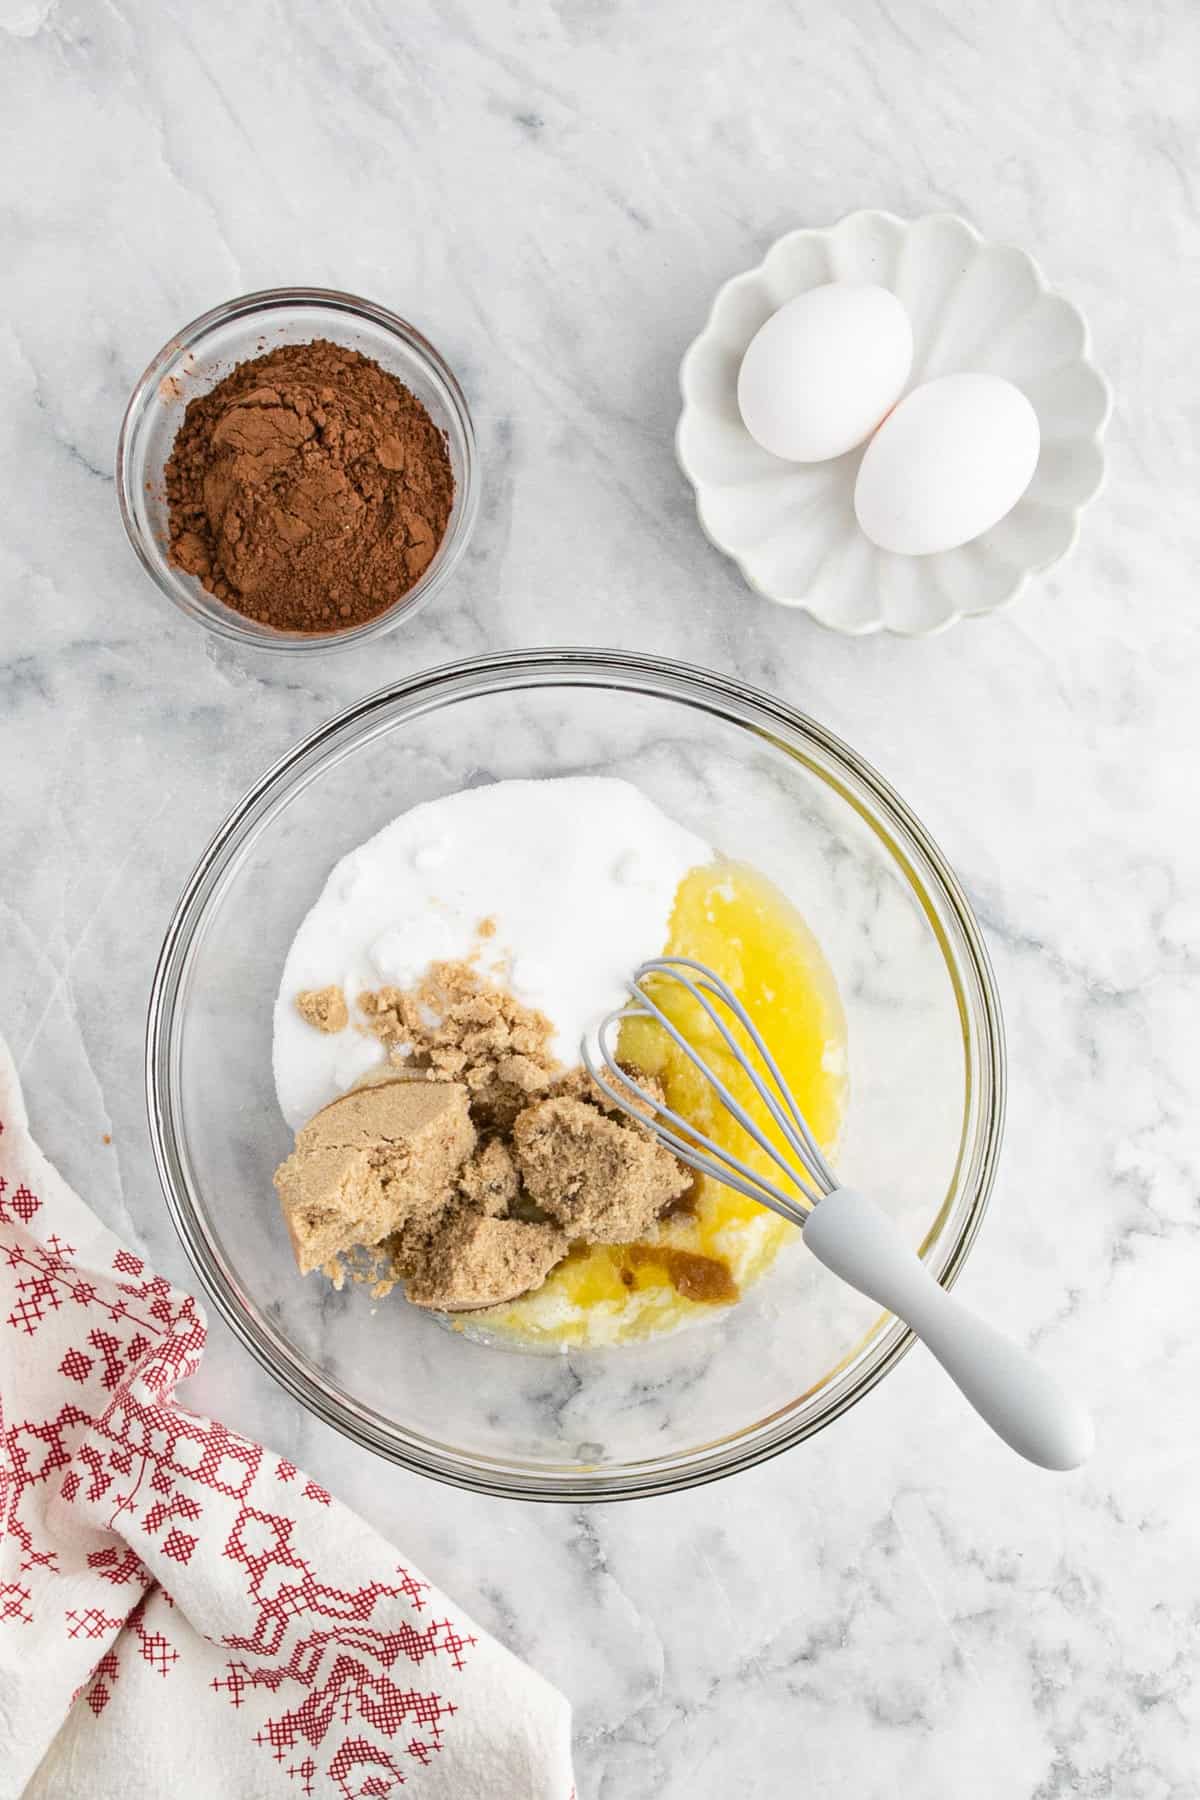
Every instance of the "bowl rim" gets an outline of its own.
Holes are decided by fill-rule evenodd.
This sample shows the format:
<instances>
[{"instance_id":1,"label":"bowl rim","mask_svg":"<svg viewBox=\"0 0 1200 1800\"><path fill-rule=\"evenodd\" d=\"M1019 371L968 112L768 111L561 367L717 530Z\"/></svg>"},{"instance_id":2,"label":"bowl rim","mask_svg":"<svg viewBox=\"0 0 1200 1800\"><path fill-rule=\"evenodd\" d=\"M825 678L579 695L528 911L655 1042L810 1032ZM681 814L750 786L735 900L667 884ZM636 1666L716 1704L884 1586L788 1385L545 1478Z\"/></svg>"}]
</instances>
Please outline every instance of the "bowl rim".
<instances>
[{"instance_id":1,"label":"bowl rim","mask_svg":"<svg viewBox=\"0 0 1200 1800\"><path fill-rule=\"evenodd\" d=\"M130 546L155 585L180 611L222 638L261 650L297 654L338 651L386 634L422 609L447 580L467 547L478 513L480 488L477 441L469 406L459 381L441 353L417 327L379 303L336 289L295 285L259 290L235 297L204 312L179 329L155 355L135 383L123 413L115 454L115 485L121 520ZM398 341L420 361L456 425L463 444L462 471L448 528L430 565L417 582L386 609L360 625L326 633L289 632L261 625L209 595L202 601L182 584L176 586L164 576L161 557L139 526L133 500L132 452L163 379L173 365L229 322L261 316L265 320L299 306L364 320Z\"/></svg>"},{"instance_id":2,"label":"bowl rim","mask_svg":"<svg viewBox=\"0 0 1200 1800\"><path fill-rule=\"evenodd\" d=\"M785 1406L714 1443L598 1471L575 1464L526 1463L453 1449L415 1433L401 1433L364 1405L328 1392L273 1343L281 1335L247 1310L222 1271L190 1194L173 1123L174 1068L179 1035L176 1005L198 935L234 854L275 803L319 771L325 753L349 750L371 721L380 717L390 728L462 700L532 687L608 688L689 704L754 732L804 762L798 749L778 732L810 744L863 787L889 827L895 825L923 861L959 934L966 960L949 945L904 847L887 836L850 789L831 784L883 840L917 895L944 955L963 1026L967 1105L954 1176L921 1249L937 1251L936 1277L945 1288L953 1286L980 1231L994 1184L1006 1112L1006 1050L999 994L980 926L963 889L935 841L890 784L845 742L797 708L735 677L676 660L617 650L548 647L488 654L438 665L372 691L315 729L271 764L220 824L188 878L166 931L149 994L145 1043L146 1102L152 1154L173 1226L204 1289L240 1344L308 1411L356 1443L407 1469L462 1488L503 1498L569 1503L622 1500L683 1491L760 1464L833 1422L874 1388L911 1348L915 1334L892 1315L883 1314L838 1365ZM963 1216L944 1246L938 1235L956 1204ZM825 1403L812 1415L786 1419L821 1391Z\"/></svg>"}]
</instances>

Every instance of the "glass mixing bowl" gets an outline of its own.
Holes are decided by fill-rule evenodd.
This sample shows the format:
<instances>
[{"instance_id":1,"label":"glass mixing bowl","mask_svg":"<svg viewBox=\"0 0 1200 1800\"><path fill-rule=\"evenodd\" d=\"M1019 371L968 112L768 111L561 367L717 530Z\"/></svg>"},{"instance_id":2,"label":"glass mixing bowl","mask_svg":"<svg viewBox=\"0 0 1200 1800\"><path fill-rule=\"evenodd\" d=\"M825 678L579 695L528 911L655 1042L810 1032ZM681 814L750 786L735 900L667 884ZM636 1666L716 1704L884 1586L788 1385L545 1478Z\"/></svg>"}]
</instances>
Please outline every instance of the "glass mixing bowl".
<instances>
[{"instance_id":1,"label":"glass mixing bowl","mask_svg":"<svg viewBox=\"0 0 1200 1800\"><path fill-rule=\"evenodd\" d=\"M467 545L479 503L474 431L467 403L455 376L433 345L403 319L370 301L332 290L284 287L245 295L216 307L180 330L152 361L135 386L123 418L116 456L116 487L121 515L131 546L156 585L180 609L222 637L261 648L304 654L345 647L382 635L413 616L444 583ZM309 342L319 337L360 352L397 377L421 402L444 435L455 483L454 501L444 537L423 575L385 610L360 625L330 632L304 633L270 627L225 604L169 560L164 470L190 399L208 391L240 363L282 345Z\"/></svg>"},{"instance_id":2,"label":"glass mixing bowl","mask_svg":"<svg viewBox=\"0 0 1200 1800\"><path fill-rule=\"evenodd\" d=\"M911 1344L909 1332L807 1257L799 1237L739 1302L674 1335L634 1346L539 1355L483 1346L403 1302L297 1277L271 1181L292 1140L276 1105L271 1067L272 1007L286 950L333 862L412 804L495 779L591 772L628 777L669 813L730 856L755 865L788 893L812 927L834 971L847 1015L850 1094L837 1162L842 1177L886 1204L944 1285L955 1279L982 1220L1003 1129L1004 1057L999 1002L978 927L957 880L917 819L870 766L820 726L774 698L718 674L637 655L585 649L496 655L433 670L367 697L300 743L258 782L219 830L186 886L164 943L152 990L147 1039L148 1102L154 1150L171 1213L204 1287L241 1341L303 1406L356 1441L413 1470L498 1496L571 1501L624 1498L676 1490L753 1465L829 1424L879 1381Z\"/></svg>"}]
</instances>

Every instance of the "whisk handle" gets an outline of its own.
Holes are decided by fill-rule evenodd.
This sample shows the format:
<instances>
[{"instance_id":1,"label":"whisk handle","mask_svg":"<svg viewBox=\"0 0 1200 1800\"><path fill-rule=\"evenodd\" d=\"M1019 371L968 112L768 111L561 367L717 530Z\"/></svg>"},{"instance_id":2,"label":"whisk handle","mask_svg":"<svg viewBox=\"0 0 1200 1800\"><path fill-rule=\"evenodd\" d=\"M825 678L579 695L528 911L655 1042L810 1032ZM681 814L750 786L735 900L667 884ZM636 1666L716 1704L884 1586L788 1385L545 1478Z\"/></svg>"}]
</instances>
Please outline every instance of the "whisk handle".
<instances>
[{"instance_id":1,"label":"whisk handle","mask_svg":"<svg viewBox=\"0 0 1200 1800\"><path fill-rule=\"evenodd\" d=\"M822 1199L806 1219L803 1236L808 1250L843 1280L904 1320L926 1345L983 1420L1018 1453L1039 1466L1055 1470L1071 1470L1086 1461L1094 1445L1091 1417L1031 1356L943 1289L900 1235L891 1220L872 1200L852 1189L838 1188Z\"/></svg>"}]
</instances>

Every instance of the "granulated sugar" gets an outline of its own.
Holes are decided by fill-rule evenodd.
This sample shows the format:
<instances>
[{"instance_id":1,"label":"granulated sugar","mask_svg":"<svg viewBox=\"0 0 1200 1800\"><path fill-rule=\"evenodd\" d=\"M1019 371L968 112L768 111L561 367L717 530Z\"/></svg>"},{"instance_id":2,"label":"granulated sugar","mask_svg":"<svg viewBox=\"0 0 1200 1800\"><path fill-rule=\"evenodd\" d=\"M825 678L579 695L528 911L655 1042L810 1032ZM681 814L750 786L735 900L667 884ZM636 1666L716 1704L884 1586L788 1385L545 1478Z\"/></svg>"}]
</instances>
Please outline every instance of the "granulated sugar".
<instances>
[{"instance_id":1,"label":"granulated sugar","mask_svg":"<svg viewBox=\"0 0 1200 1800\"><path fill-rule=\"evenodd\" d=\"M552 1051L566 1065L577 1063L579 1039L604 1013L621 1004L632 969L665 948L677 888L690 869L713 860L710 845L666 816L632 784L612 778L583 776L541 781L508 781L454 793L406 812L336 864L288 952L274 1014L274 1071L281 1111L295 1130L385 1055L356 1006L358 994L385 986L413 988L433 962L478 956L478 969L548 1016L554 1028ZM350 1007L350 1027L327 1035L306 1024L295 1007L298 993L339 985Z\"/></svg>"}]
</instances>

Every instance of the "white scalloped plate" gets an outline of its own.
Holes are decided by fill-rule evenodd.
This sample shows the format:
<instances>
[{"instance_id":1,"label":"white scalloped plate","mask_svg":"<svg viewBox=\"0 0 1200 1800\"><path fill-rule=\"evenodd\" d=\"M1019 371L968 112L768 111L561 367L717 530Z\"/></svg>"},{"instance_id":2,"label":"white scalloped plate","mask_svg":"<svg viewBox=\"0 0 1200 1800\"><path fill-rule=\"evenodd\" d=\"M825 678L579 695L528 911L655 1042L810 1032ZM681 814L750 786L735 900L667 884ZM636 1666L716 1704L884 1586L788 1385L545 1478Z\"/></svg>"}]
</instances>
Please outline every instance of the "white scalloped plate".
<instances>
[{"instance_id":1,"label":"white scalloped plate","mask_svg":"<svg viewBox=\"0 0 1200 1800\"><path fill-rule=\"evenodd\" d=\"M751 588L776 603L806 610L825 627L856 635L887 629L903 635L928 635L964 617L992 612L1014 600L1030 576L1060 560L1076 542L1082 509L1100 488L1105 467L1101 441L1111 408L1109 385L1090 361L1088 326L1074 305L1048 288L1034 259L1020 249L988 243L960 217L936 213L908 223L888 213L860 210L827 229L800 229L778 240L758 267L734 277L718 291L706 327L688 349L680 370L684 404L676 436L677 459L695 489L699 522L714 545L734 559ZM983 536L958 549L916 559L881 550L863 535L853 511L853 488L865 445L827 463L787 463L758 447L742 424L736 397L736 377L745 348L766 318L798 293L831 280L873 281L892 289L905 304L913 324L915 351L909 386L962 369L999 374L1022 388L1037 412L1043 442L1033 481L1014 510Z\"/></svg>"}]
</instances>

